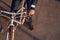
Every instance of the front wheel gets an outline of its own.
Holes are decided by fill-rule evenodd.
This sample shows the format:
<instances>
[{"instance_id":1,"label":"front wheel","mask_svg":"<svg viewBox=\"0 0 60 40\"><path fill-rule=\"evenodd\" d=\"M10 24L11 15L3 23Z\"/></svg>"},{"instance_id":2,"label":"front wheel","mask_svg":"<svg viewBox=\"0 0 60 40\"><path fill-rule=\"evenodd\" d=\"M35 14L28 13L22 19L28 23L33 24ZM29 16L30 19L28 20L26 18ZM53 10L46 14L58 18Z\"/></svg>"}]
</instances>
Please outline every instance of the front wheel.
<instances>
[{"instance_id":1,"label":"front wheel","mask_svg":"<svg viewBox=\"0 0 60 40\"><path fill-rule=\"evenodd\" d=\"M7 39L5 40L14 40L14 26L9 26L9 28L7 34Z\"/></svg>"}]
</instances>

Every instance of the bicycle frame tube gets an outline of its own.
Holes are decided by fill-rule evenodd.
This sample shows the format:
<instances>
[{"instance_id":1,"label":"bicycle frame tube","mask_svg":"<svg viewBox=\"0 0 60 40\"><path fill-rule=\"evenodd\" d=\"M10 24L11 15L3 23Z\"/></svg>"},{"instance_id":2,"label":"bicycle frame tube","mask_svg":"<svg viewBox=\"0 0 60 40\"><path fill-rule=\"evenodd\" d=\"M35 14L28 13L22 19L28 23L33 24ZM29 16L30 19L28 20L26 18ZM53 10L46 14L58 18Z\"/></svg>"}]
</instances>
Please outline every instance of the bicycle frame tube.
<instances>
[{"instance_id":1,"label":"bicycle frame tube","mask_svg":"<svg viewBox=\"0 0 60 40\"><path fill-rule=\"evenodd\" d=\"M13 22L14 18L13 13L12 16L11 23L8 27L8 29L11 29L9 30L11 31L7 32L7 40L14 40L14 35L15 29L14 31L14 26ZM9 37L10 37L10 38L9 39Z\"/></svg>"},{"instance_id":2,"label":"bicycle frame tube","mask_svg":"<svg viewBox=\"0 0 60 40\"><path fill-rule=\"evenodd\" d=\"M1 9L0 14L5 13L11 15L12 15L10 21L11 19L11 22L8 27L8 29L9 29L11 30L7 32L7 36L6 40L14 40L14 35L15 31L14 26L16 26L12 23L15 22L18 24L23 24L25 20L25 16L23 20L22 20L24 12L23 13L24 7L23 8L25 0L23 0L23 4L21 10L18 10L17 13L10 12L4 11L2 11ZM15 17L14 15L18 15L21 14L20 19L20 21L15 20L14 16ZM21 11L21 13L18 12Z\"/></svg>"}]
</instances>

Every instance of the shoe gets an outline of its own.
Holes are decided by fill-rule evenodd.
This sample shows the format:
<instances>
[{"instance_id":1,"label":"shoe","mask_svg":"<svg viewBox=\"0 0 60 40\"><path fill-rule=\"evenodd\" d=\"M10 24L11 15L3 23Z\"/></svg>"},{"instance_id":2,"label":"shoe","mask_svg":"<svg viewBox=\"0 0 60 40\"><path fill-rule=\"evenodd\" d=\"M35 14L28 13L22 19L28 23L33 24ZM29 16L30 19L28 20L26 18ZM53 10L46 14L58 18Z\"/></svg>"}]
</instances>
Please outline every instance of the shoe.
<instances>
[{"instance_id":1,"label":"shoe","mask_svg":"<svg viewBox=\"0 0 60 40\"><path fill-rule=\"evenodd\" d=\"M33 24L32 24L28 22L29 29L32 31L34 28L33 29Z\"/></svg>"},{"instance_id":2,"label":"shoe","mask_svg":"<svg viewBox=\"0 0 60 40\"><path fill-rule=\"evenodd\" d=\"M26 21L28 25L30 30L32 31L33 29L32 18L33 17L29 16L25 19L28 19Z\"/></svg>"},{"instance_id":3,"label":"shoe","mask_svg":"<svg viewBox=\"0 0 60 40\"><path fill-rule=\"evenodd\" d=\"M3 33L2 25L0 23L0 33Z\"/></svg>"}]
</instances>

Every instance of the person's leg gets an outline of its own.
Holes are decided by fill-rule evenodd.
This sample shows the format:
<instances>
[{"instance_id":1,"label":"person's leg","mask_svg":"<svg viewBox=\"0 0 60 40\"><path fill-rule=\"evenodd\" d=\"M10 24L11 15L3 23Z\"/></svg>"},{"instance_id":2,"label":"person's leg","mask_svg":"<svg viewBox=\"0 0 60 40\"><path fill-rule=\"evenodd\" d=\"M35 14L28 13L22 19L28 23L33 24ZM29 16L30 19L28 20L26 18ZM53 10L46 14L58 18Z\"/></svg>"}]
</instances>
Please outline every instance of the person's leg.
<instances>
[{"instance_id":1,"label":"person's leg","mask_svg":"<svg viewBox=\"0 0 60 40\"><path fill-rule=\"evenodd\" d=\"M22 0L12 0L12 5L11 3L10 11L12 12L16 11L19 6L19 5L21 1Z\"/></svg>"},{"instance_id":2,"label":"person's leg","mask_svg":"<svg viewBox=\"0 0 60 40\"><path fill-rule=\"evenodd\" d=\"M28 16L27 18L27 22L30 29L31 30L33 30L32 18L32 16Z\"/></svg>"},{"instance_id":3,"label":"person's leg","mask_svg":"<svg viewBox=\"0 0 60 40\"><path fill-rule=\"evenodd\" d=\"M32 20L32 16L30 15L29 15L29 12L31 4L31 0L26 0L27 6L27 12L28 14L26 14L30 16L27 17L28 22L27 20L27 22L30 30L33 30Z\"/></svg>"}]
</instances>

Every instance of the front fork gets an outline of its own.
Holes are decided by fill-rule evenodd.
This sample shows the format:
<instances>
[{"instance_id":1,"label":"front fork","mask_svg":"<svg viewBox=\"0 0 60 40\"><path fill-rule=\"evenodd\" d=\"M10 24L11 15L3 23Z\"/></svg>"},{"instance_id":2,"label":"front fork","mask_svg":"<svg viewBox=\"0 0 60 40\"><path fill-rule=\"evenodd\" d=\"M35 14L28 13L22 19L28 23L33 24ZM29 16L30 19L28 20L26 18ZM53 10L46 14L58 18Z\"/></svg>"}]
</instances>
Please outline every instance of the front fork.
<instances>
[{"instance_id":1,"label":"front fork","mask_svg":"<svg viewBox=\"0 0 60 40\"><path fill-rule=\"evenodd\" d=\"M14 16L12 16L11 23L8 27L7 38L6 40L14 40L14 35L15 31L13 22L14 18Z\"/></svg>"}]
</instances>

